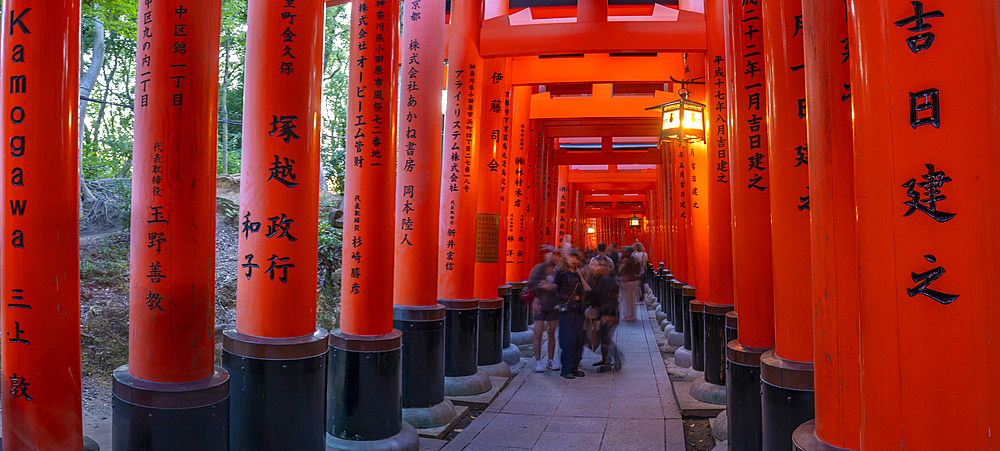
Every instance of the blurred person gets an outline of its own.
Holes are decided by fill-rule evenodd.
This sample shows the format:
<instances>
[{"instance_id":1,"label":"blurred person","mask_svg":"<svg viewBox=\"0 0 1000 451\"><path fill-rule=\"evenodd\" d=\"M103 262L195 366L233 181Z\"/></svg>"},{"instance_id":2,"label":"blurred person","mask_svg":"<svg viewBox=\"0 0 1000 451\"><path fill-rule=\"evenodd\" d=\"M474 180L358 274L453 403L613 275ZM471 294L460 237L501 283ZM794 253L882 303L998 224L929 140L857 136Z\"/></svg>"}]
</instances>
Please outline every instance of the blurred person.
<instances>
[{"instance_id":1,"label":"blurred person","mask_svg":"<svg viewBox=\"0 0 1000 451\"><path fill-rule=\"evenodd\" d=\"M620 256L617 247L616 243L613 242L607 245L607 256L611 259L613 264L610 269L610 274L617 274L620 267Z\"/></svg>"},{"instance_id":2,"label":"blurred person","mask_svg":"<svg viewBox=\"0 0 1000 451\"><path fill-rule=\"evenodd\" d=\"M639 299L638 281L639 273L639 263L633 255L633 247L627 247L623 249L621 260L621 267L619 271L619 278L621 285L621 310L622 320L629 322L636 320L636 305Z\"/></svg>"},{"instance_id":3,"label":"blurred person","mask_svg":"<svg viewBox=\"0 0 1000 451\"><path fill-rule=\"evenodd\" d=\"M546 255L545 260L534 267L525 288L532 290L534 294L534 301L531 307L534 319L534 342L533 346L536 363L534 371L543 372L546 368L555 371L560 369L560 365L555 361L555 332L558 325L559 314L556 310L556 277L559 267L563 264L564 258L561 252L553 248L553 251ZM546 363L542 363L542 339L547 327L548 336L548 359Z\"/></svg>"},{"instance_id":4,"label":"blurred person","mask_svg":"<svg viewBox=\"0 0 1000 451\"><path fill-rule=\"evenodd\" d=\"M591 261L591 269L593 276L591 291L587 296L587 305L597 310L599 314L598 333L602 359L593 365L601 372L608 372L621 368L621 358L617 351L617 347L612 338L612 334L618 323L619 315L619 285L616 279L609 272L609 259Z\"/></svg>"},{"instance_id":5,"label":"blurred person","mask_svg":"<svg viewBox=\"0 0 1000 451\"><path fill-rule=\"evenodd\" d=\"M565 267L557 273L556 277L558 322L562 369L560 375L567 379L586 376L579 368L582 356L585 339L584 322L584 295L590 288L581 270L580 263L583 257L577 250L571 249L566 259Z\"/></svg>"},{"instance_id":6,"label":"blurred person","mask_svg":"<svg viewBox=\"0 0 1000 451\"><path fill-rule=\"evenodd\" d=\"M599 243L597 247L597 254L587 262L592 262L596 259L606 261L609 266L609 274L613 272L615 268L615 264L608 255L607 246L605 243Z\"/></svg>"}]
</instances>

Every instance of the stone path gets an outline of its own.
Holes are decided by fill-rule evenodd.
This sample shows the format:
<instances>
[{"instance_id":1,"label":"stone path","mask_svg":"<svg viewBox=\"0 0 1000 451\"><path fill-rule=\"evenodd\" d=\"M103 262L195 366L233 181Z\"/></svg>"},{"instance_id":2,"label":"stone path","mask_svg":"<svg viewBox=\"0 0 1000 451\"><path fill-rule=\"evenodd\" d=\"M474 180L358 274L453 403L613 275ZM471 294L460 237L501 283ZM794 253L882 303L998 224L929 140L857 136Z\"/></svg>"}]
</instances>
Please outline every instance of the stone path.
<instances>
[{"instance_id":1,"label":"stone path","mask_svg":"<svg viewBox=\"0 0 1000 451\"><path fill-rule=\"evenodd\" d=\"M596 373L591 364L601 359L598 354L585 350L582 368L587 377L568 380L559 377L558 372L548 371L543 373L523 372L517 375L490 406L450 443L442 451L531 450L587 450L684 451L683 426L667 371L656 343L650 321L642 314L639 321L621 324L618 330L618 345L625 354L625 365L620 373Z\"/></svg>"}]
</instances>

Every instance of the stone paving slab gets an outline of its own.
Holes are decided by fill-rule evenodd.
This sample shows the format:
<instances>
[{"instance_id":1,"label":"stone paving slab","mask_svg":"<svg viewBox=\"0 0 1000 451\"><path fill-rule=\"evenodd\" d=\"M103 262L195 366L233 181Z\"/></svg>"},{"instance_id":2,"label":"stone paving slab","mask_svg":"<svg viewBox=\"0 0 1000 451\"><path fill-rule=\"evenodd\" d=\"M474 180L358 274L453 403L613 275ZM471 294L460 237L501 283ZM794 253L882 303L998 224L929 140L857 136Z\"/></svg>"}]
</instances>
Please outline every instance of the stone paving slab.
<instances>
[{"instance_id":1,"label":"stone paving slab","mask_svg":"<svg viewBox=\"0 0 1000 451\"><path fill-rule=\"evenodd\" d=\"M619 373L597 373L592 365L601 356L586 349L581 369L586 373L585 377L567 380L552 371L532 372L533 362L514 378L489 407L442 450L447 451L505 450L656 451L684 451L683 427L675 396L655 338L653 324L644 319L635 322L621 323L618 329L618 344L625 356L625 365Z\"/></svg>"}]
</instances>

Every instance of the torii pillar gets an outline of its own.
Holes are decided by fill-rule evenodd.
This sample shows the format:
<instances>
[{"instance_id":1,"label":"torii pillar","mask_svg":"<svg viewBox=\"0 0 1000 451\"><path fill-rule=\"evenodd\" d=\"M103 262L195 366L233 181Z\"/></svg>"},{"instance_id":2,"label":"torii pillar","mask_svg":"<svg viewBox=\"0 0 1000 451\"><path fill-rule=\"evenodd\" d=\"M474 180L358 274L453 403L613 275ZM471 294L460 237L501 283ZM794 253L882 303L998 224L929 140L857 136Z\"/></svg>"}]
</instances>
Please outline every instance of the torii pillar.
<instances>
[{"instance_id":1,"label":"torii pillar","mask_svg":"<svg viewBox=\"0 0 1000 451\"><path fill-rule=\"evenodd\" d=\"M410 2L403 2L401 75L403 84L398 107L396 185L395 202L393 289L393 327L402 332L402 396L403 420L417 428L434 428L448 424L455 418L455 407L444 395L445 377L445 308L437 301L437 274L441 173L441 140L442 114L439 88L444 84L445 18L444 3L438 2Z\"/></svg>"},{"instance_id":2,"label":"torii pillar","mask_svg":"<svg viewBox=\"0 0 1000 451\"><path fill-rule=\"evenodd\" d=\"M250 449L273 450L284 449L323 450L325 445L324 410L328 331L316 327L316 262L319 178L320 126L312 119L321 113L321 95L309 87L320 83L324 16L323 6L314 2L299 2L292 16L288 16L287 2L279 0L251 0L248 5L247 67L239 224L236 327L223 333L223 364L232 377L231 446L238 450ZM287 38L271 39L287 30ZM280 96L266 94L281 91Z\"/></svg>"},{"instance_id":3,"label":"torii pillar","mask_svg":"<svg viewBox=\"0 0 1000 451\"><path fill-rule=\"evenodd\" d=\"M4 336L0 349L2 356L2 389L0 399L2 406L3 450L98 450L97 444L82 435L79 290L78 200L79 196L78 154L79 54L80 7L78 2L27 1L6 1L9 17L2 28L3 57L0 61L0 74L11 86L3 91L4 114L3 141L11 146L0 160L0 170L10 175L0 189L5 218L2 222L4 240L0 280L4 294L2 321Z\"/></svg>"},{"instance_id":4,"label":"torii pillar","mask_svg":"<svg viewBox=\"0 0 1000 451\"><path fill-rule=\"evenodd\" d=\"M129 363L114 371L112 449L171 450L229 450L229 417L230 397L229 372L214 364L216 138L217 134L218 66L221 2L217 0L193 3L177 1L139 2L131 216L129 342Z\"/></svg>"},{"instance_id":5,"label":"torii pillar","mask_svg":"<svg viewBox=\"0 0 1000 451\"><path fill-rule=\"evenodd\" d=\"M689 321L689 302L693 297L693 288L688 283L695 283L689 262L690 243L688 241L690 179L688 168L690 162L686 159L687 148L677 142L667 141L664 146L668 167L666 173L669 178L670 192L670 207L669 212L671 224L672 260L671 270L673 277L670 288L674 306L674 330L668 333L668 343L679 347L675 352L675 364L682 368L691 368L692 358L690 347Z\"/></svg>"},{"instance_id":6,"label":"torii pillar","mask_svg":"<svg viewBox=\"0 0 1000 451\"><path fill-rule=\"evenodd\" d=\"M535 184L533 169L536 156L529 151L533 149L529 115L530 109L531 86L515 86L513 90L512 100L511 155L509 165L507 190L508 212L506 220L507 240L505 281L512 287L511 331L517 344L528 344L533 337L531 333L525 333L523 339L516 333L528 331L528 306L518 298L526 283L526 274L530 269L532 261L530 257L538 253L528 247L532 236L537 236L539 231L530 229L532 223L530 219L537 209L534 202Z\"/></svg>"},{"instance_id":7,"label":"torii pillar","mask_svg":"<svg viewBox=\"0 0 1000 451\"><path fill-rule=\"evenodd\" d=\"M438 302L445 306L445 394L455 396L479 394L489 391L492 387L488 374L478 370L479 301L474 294L474 272L476 250L477 190L477 168L480 150L479 122L482 84L486 81L478 48L481 1L469 0L457 0L451 4L448 52L447 93L445 113L442 173L438 270ZM487 300L496 298L495 292Z\"/></svg>"},{"instance_id":8,"label":"torii pillar","mask_svg":"<svg viewBox=\"0 0 1000 451\"><path fill-rule=\"evenodd\" d=\"M764 27L764 51L768 66L766 82L768 92L767 121L770 128L769 143L771 218L775 337L775 348L764 353L761 358L762 435L763 449L790 449L792 432L800 425L814 417L812 347L813 306L811 300L811 280L809 182L805 79L803 44L805 30L802 25L802 0L774 0L762 4Z\"/></svg>"},{"instance_id":9,"label":"torii pillar","mask_svg":"<svg viewBox=\"0 0 1000 451\"><path fill-rule=\"evenodd\" d=\"M556 199L557 205L554 217L555 220L557 233L553 240L552 244L557 247L563 242L565 235L569 233L570 198L569 195L569 165L559 165L555 167L557 184Z\"/></svg>"},{"instance_id":10,"label":"torii pillar","mask_svg":"<svg viewBox=\"0 0 1000 451\"><path fill-rule=\"evenodd\" d=\"M817 0L803 3L803 25L805 32L806 97L808 112L809 170L811 229L812 288L814 355L827 357L814 360L814 381L815 419L797 428L792 436L796 451L860 450L861 413L859 327L860 294L855 222L853 119L850 91L851 81L849 51L846 55L842 44L848 41L848 13L841 0Z\"/></svg>"},{"instance_id":11,"label":"torii pillar","mask_svg":"<svg viewBox=\"0 0 1000 451\"><path fill-rule=\"evenodd\" d=\"M479 135L479 157L474 167L476 180L476 234L474 266L474 297L479 299L479 345L477 363L481 370L492 376L510 377L510 368L503 360L503 342L504 296L510 296L510 287L503 284L506 288L501 287L499 275L501 224L501 190L502 171L506 171L505 158L506 153L502 139L503 117L503 104L507 73L507 62L505 58L491 58L483 60L481 69L480 126L477 131Z\"/></svg>"},{"instance_id":12,"label":"torii pillar","mask_svg":"<svg viewBox=\"0 0 1000 451\"><path fill-rule=\"evenodd\" d=\"M1000 425L1000 392L996 390L999 324L995 321L996 301L1000 288L998 253L1000 218L994 205L1000 192L1000 161L995 151L1000 146L997 28L1000 5L991 0L952 2L894 2L876 0L850 2L850 63L852 67L851 97L854 102L857 229L862 300L860 313L862 418L861 449L989 449L998 446L994 432ZM968 419L942 427L941 420L961 416ZM926 371L928 361L946 373Z\"/></svg>"},{"instance_id":13,"label":"torii pillar","mask_svg":"<svg viewBox=\"0 0 1000 451\"><path fill-rule=\"evenodd\" d=\"M706 77L708 91L705 123L708 169L706 186L708 209L709 294L707 298L699 294L699 300L705 301L705 384L711 384L692 389L691 395L705 402L725 403L726 345L725 332L726 314L733 310L733 267L731 213L731 182L729 126L727 115L727 80L729 75L726 71L725 30L726 26L723 13L724 0L709 0L705 3L707 27Z\"/></svg>"},{"instance_id":14,"label":"torii pillar","mask_svg":"<svg viewBox=\"0 0 1000 451\"><path fill-rule=\"evenodd\" d=\"M352 2L347 140L343 261L341 316L340 329L330 333L327 380L326 449L417 450L419 441L416 432L402 420L402 388L401 332L393 327L393 285L386 274L393 268L397 223L386 218L395 218L396 192L396 149L393 143L397 116L393 103L397 72L398 5L391 2L360 0Z\"/></svg>"},{"instance_id":15,"label":"torii pillar","mask_svg":"<svg viewBox=\"0 0 1000 451\"><path fill-rule=\"evenodd\" d=\"M730 182L732 206L734 293L739 320L738 341L730 341L727 346L728 371L727 378L727 412L729 427L729 446L732 451L756 451L761 449L761 435L760 356L774 345L774 320L770 217L767 104L762 12L758 5L740 0L726 0L725 15L729 27L726 35L727 73L735 75L727 80L729 101L727 105L731 127Z\"/></svg>"}]
</instances>

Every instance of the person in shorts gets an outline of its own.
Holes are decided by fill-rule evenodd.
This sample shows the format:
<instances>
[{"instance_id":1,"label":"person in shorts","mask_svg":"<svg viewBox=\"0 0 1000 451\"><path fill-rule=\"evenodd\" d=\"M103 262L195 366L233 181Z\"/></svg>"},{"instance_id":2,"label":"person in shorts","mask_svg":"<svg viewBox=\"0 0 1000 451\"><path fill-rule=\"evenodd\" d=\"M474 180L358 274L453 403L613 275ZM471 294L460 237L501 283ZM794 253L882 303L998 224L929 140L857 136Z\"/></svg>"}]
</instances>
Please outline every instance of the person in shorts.
<instances>
[{"instance_id":1,"label":"person in shorts","mask_svg":"<svg viewBox=\"0 0 1000 451\"><path fill-rule=\"evenodd\" d=\"M532 269L526 288L533 291L535 297L531 308L534 319L534 338L535 372L542 372L547 369L555 371L560 370L561 366L554 358L556 341L555 334L558 323L559 315L556 309L556 293L558 288L554 282L559 268L564 262L564 255L555 249L540 263ZM548 359L546 363L542 363L542 339L547 327L548 334Z\"/></svg>"}]
</instances>

